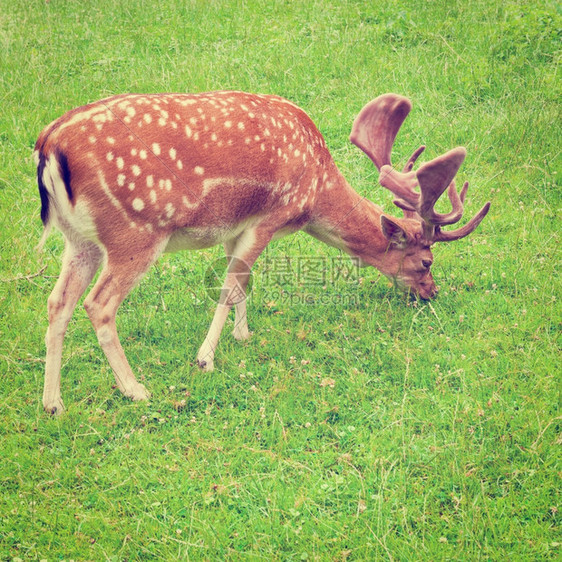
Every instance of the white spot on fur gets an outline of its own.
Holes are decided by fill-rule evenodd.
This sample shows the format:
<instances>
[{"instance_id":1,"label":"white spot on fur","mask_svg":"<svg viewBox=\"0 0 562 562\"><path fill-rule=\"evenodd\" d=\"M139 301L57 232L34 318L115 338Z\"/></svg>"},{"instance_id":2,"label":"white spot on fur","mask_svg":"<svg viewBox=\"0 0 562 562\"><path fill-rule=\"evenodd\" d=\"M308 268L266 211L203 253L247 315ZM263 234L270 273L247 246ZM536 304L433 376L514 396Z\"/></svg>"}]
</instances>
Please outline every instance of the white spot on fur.
<instances>
[{"instance_id":1,"label":"white spot on fur","mask_svg":"<svg viewBox=\"0 0 562 562\"><path fill-rule=\"evenodd\" d=\"M285 194L281 200L281 202L283 205L287 205L291 200L291 193L287 193L286 196Z\"/></svg>"},{"instance_id":2,"label":"white spot on fur","mask_svg":"<svg viewBox=\"0 0 562 562\"><path fill-rule=\"evenodd\" d=\"M138 212L139 212L143 210L145 205L142 199L138 198L135 198L132 203L133 209Z\"/></svg>"},{"instance_id":3,"label":"white spot on fur","mask_svg":"<svg viewBox=\"0 0 562 562\"><path fill-rule=\"evenodd\" d=\"M171 191L172 187L172 181L170 179L166 179L165 182L165 188L167 191Z\"/></svg>"},{"instance_id":4,"label":"white spot on fur","mask_svg":"<svg viewBox=\"0 0 562 562\"><path fill-rule=\"evenodd\" d=\"M190 138L191 138L193 133L191 128L187 125L185 125L185 132L187 137Z\"/></svg>"},{"instance_id":5,"label":"white spot on fur","mask_svg":"<svg viewBox=\"0 0 562 562\"><path fill-rule=\"evenodd\" d=\"M169 220L172 217L175 212L175 208L173 204L170 202L168 202L165 207L165 210L166 216Z\"/></svg>"},{"instance_id":6,"label":"white spot on fur","mask_svg":"<svg viewBox=\"0 0 562 562\"><path fill-rule=\"evenodd\" d=\"M112 152L108 152L110 153L107 153L106 157L107 161L112 161L114 158L114 154Z\"/></svg>"},{"instance_id":7,"label":"white spot on fur","mask_svg":"<svg viewBox=\"0 0 562 562\"><path fill-rule=\"evenodd\" d=\"M150 200L152 204L155 204L157 199L157 196L156 191L152 190L149 193Z\"/></svg>"},{"instance_id":8,"label":"white spot on fur","mask_svg":"<svg viewBox=\"0 0 562 562\"><path fill-rule=\"evenodd\" d=\"M141 173L141 170L139 166L137 165L133 165L131 169L133 174L138 177Z\"/></svg>"},{"instance_id":9,"label":"white spot on fur","mask_svg":"<svg viewBox=\"0 0 562 562\"><path fill-rule=\"evenodd\" d=\"M153 143L152 145L152 149L153 153L157 156L160 155L161 151L160 146L158 143Z\"/></svg>"},{"instance_id":10,"label":"white spot on fur","mask_svg":"<svg viewBox=\"0 0 562 562\"><path fill-rule=\"evenodd\" d=\"M116 160L116 164L118 169L123 169L124 165L124 161L122 157L118 157Z\"/></svg>"},{"instance_id":11,"label":"white spot on fur","mask_svg":"<svg viewBox=\"0 0 562 562\"><path fill-rule=\"evenodd\" d=\"M124 174L118 174L117 179L117 183L120 187L124 186L126 177L125 176Z\"/></svg>"},{"instance_id":12,"label":"white spot on fur","mask_svg":"<svg viewBox=\"0 0 562 562\"><path fill-rule=\"evenodd\" d=\"M92 117L92 121L98 123L104 123L107 121L107 117L105 112L103 113L99 113L95 115Z\"/></svg>"},{"instance_id":13,"label":"white spot on fur","mask_svg":"<svg viewBox=\"0 0 562 562\"><path fill-rule=\"evenodd\" d=\"M139 157L144 160L147 158L147 153L144 149L139 152Z\"/></svg>"},{"instance_id":14,"label":"white spot on fur","mask_svg":"<svg viewBox=\"0 0 562 562\"><path fill-rule=\"evenodd\" d=\"M152 175L148 175L150 176L147 176L146 181L147 187L152 188L154 184L154 179Z\"/></svg>"},{"instance_id":15,"label":"white spot on fur","mask_svg":"<svg viewBox=\"0 0 562 562\"><path fill-rule=\"evenodd\" d=\"M177 153L175 148L170 148L169 153L170 158L173 160L175 160L176 156Z\"/></svg>"},{"instance_id":16,"label":"white spot on fur","mask_svg":"<svg viewBox=\"0 0 562 562\"><path fill-rule=\"evenodd\" d=\"M183 169L183 164L181 160L178 160L177 162L177 166L179 170Z\"/></svg>"},{"instance_id":17,"label":"white spot on fur","mask_svg":"<svg viewBox=\"0 0 562 562\"><path fill-rule=\"evenodd\" d=\"M103 191L107 196L110 200L113 205L123 213L127 216L125 211L122 206L120 201L114 196L109 187L101 170L98 170L98 179Z\"/></svg>"},{"instance_id":18,"label":"white spot on fur","mask_svg":"<svg viewBox=\"0 0 562 562\"><path fill-rule=\"evenodd\" d=\"M134 182L130 182L128 186L129 190L133 191L135 188L135 184Z\"/></svg>"},{"instance_id":19,"label":"white spot on fur","mask_svg":"<svg viewBox=\"0 0 562 562\"><path fill-rule=\"evenodd\" d=\"M204 173L204 168L200 166L196 166L194 169L194 173L198 175L203 175Z\"/></svg>"}]
</instances>

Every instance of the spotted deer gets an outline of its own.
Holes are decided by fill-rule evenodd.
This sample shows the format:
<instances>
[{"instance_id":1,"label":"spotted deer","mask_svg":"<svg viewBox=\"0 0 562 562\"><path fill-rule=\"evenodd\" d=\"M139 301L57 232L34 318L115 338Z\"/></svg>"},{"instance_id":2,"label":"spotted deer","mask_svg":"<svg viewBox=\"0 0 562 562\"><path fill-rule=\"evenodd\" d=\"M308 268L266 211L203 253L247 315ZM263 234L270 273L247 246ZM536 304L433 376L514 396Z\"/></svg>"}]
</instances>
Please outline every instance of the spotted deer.
<instances>
[{"instance_id":1,"label":"spotted deer","mask_svg":"<svg viewBox=\"0 0 562 562\"><path fill-rule=\"evenodd\" d=\"M244 294L250 268L271 240L300 230L351 255L362 266L371 265L417 296L428 300L438 292L430 271L433 259L430 247L434 242L455 240L472 233L489 210L489 202L462 228L448 232L441 227L461 220L467 185L458 194L453 180L465 156L465 148L457 148L413 170L414 163L425 147L416 150L401 173L391 165L390 153L397 133L412 106L409 100L393 93L380 96L364 107L353 124L350 140L369 156L380 172L379 182L396 196L395 204L405 211L401 220L385 214L382 208L356 193L339 172L320 132L304 111L282 97L226 91L199 94L117 95L70 111L44 128L34 148L45 242L52 224L64 233L65 247L61 274L48 300L47 350L43 405L47 412L60 413L64 408L59 385L63 339L74 308L101 265L102 271L84 303L100 344L112 368L118 388L132 400L146 400L150 393L136 380L119 341L115 321L117 309L134 286L163 252L205 248L223 243L229 262L220 301L197 357L198 366L211 372L215 350L230 309L235 306L234 337L240 341L249 337ZM452 212L441 215L434 210L435 203L446 189L452 206Z\"/></svg>"}]
</instances>

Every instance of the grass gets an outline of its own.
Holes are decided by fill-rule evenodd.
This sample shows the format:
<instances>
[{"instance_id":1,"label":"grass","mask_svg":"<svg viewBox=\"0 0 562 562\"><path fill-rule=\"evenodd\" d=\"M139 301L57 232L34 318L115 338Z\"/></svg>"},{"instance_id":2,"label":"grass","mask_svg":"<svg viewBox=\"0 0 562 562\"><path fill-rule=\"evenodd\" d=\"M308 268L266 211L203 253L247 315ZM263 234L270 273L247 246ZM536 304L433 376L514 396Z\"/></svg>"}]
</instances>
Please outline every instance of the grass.
<instances>
[{"instance_id":1,"label":"grass","mask_svg":"<svg viewBox=\"0 0 562 562\"><path fill-rule=\"evenodd\" d=\"M80 2L0 0L0 380L0 559L188 560L554 560L560 558L560 450L562 442L560 341L560 35L562 16L554 1L395 2L179 1ZM374 166L347 139L353 119L366 101L391 90L410 96L415 106L396 143L394 159L401 163L420 142L428 144L427 159L461 143L469 152L460 174L472 184L467 214L492 199L491 212L471 238L435 248L435 274L442 293L431 303L409 301L372 270L334 281L306 283L294 276L266 281L266 262L322 256L339 264L339 253L301 234L274 243L256 265L249 309L252 339L240 345L224 330L212 375L199 373L193 362L214 310L201 283L207 266L222 254L219 249L165 256L124 303L117 323L132 367L153 393L149 404L132 404L121 397L83 309L77 309L67 335L63 360L63 394L68 412L52 419L41 408L47 297L59 272L62 238L53 234L43 255L33 251L42 231L31 151L40 129L66 110L116 92L208 91L225 88L281 94L307 110L323 133L338 164L354 188L396 214L387 192L377 186Z\"/></svg>"}]
</instances>

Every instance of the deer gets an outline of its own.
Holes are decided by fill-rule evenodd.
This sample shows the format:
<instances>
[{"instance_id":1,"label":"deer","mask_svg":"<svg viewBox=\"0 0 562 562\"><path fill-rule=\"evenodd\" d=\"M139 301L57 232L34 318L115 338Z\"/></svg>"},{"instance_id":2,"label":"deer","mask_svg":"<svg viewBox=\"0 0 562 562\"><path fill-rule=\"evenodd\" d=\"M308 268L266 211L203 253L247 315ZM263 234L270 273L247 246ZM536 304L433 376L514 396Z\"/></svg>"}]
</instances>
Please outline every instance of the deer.
<instances>
[{"instance_id":1,"label":"deer","mask_svg":"<svg viewBox=\"0 0 562 562\"><path fill-rule=\"evenodd\" d=\"M271 241L300 230L350 255L361 266L372 266L416 297L431 300L438 292L430 269L433 263L432 244L460 239L474 231L490 209L490 201L461 228L444 231L443 227L461 221L468 183L457 193L454 179L467 153L459 146L413 170L413 166L425 147L417 148L400 172L391 165L391 152L397 133L411 109L411 102L400 94L383 94L365 105L353 123L350 140L368 156L379 171L379 183L396 197L395 202L405 216L396 218L352 189L339 171L321 133L303 110L283 97L234 91L218 91L205 93L129 94L115 95L68 111L40 132L34 151L44 231L38 248L42 248L53 225L62 232L65 243L61 273L47 301L48 320L43 405L45 412L59 415L65 408L61 395L61 360L65 333L75 307L101 267L101 271L83 303L122 395L136 401L150 399L148 389L137 381L125 355L116 330L116 313L121 303L162 253L224 245L228 265L219 301L195 362L203 371L212 372L218 341L231 309L235 309L233 337L240 341L249 338L245 292L252 265ZM452 210L444 215L435 211L434 205L446 190Z\"/></svg>"}]
</instances>

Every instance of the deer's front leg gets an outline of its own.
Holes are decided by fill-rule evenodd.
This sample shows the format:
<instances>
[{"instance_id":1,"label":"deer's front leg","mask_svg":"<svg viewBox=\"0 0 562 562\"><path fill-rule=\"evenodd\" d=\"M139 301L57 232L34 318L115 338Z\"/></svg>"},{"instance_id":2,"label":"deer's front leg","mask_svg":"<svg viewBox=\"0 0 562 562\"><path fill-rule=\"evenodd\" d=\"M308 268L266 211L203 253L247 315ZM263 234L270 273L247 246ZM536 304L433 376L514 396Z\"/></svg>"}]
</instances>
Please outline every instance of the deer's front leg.
<instances>
[{"instance_id":1,"label":"deer's front leg","mask_svg":"<svg viewBox=\"0 0 562 562\"><path fill-rule=\"evenodd\" d=\"M248 328L247 315L246 298L245 297L239 300L234 303L235 313L235 320L234 324L233 335L236 340L241 341L248 339L251 336ZM227 241L224 245L226 255L229 265L235 248L235 241Z\"/></svg>"},{"instance_id":2,"label":"deer's front leg","mask_svg":"<svg viewBox=\"0 0 562 562\"><path fill-rule=\"evenodd\" d=\"M64 406L61 396L61 363L63 342L68 324L78 301L88 286L99 266L101 259L101 252L95 245L87 243L81 244L73 244L66 240L65 254L59 278L48 300L48 308L49 324L45 338L47 353L43 397L43 406L46 411L52 414L61 414L64 410Z\"/></svg>"},{"instance_id":3,"label":"deer's front leg","mask_svg":"<svg viewBox=\"0 0 562 562\"><path fill-rule=\"evenodd\" d=\"M250 333L248 328L247 317L246 296L240 301L235 303L235 320L233 332L232 332L235 339L239 341L244 341L250 337Z\"/></svg>"},{"instance_id":4,"label":"deer's front leg","mask_svg":"<svg viewBox=\"0 0 562 562\"><path fill-rule=\"evenodd\" d=\"M221 296L210 327L206 337L197 355L197 363L205 371L212 371L214 367L214 354L223 328L232 306L236 306L236 313L234 335L237 339L246 339L249 335L246 314L246 289L249 279L251 268L271 239L274 229L257 226L244 232L228 246L225 245L230 256L226 278L221 291Z\"/></svg>"},{"instance_id":5,"label":"deer's front leg","mask_svg":"<svg viewBox=\"0 0 562 562\"><path fill-rule=\"evenodd\" d=\"M197 364L203 371L210 372L214 370L214 353L223 328L231 308L233 304L219 303L215 312L211 325L204 341L197 355Z\"/></svg>"},{"instance_id":6,"label":"deer's front leg","mask_svg":"<svg viewBox=\"0 0 562 562\"><path fill-rule=\"evenodd\" d=\"M233 306L245 301L245 289L249 276L240 273L241 267L240 260L233 258L230 262L225 281L221 291L221 296L210 327L206 337L197 355L197 363L202 370L209 372L213 370L214 366L214 353L217 346L221 333L230 311Z\"/></svg>"}]
</instances>

